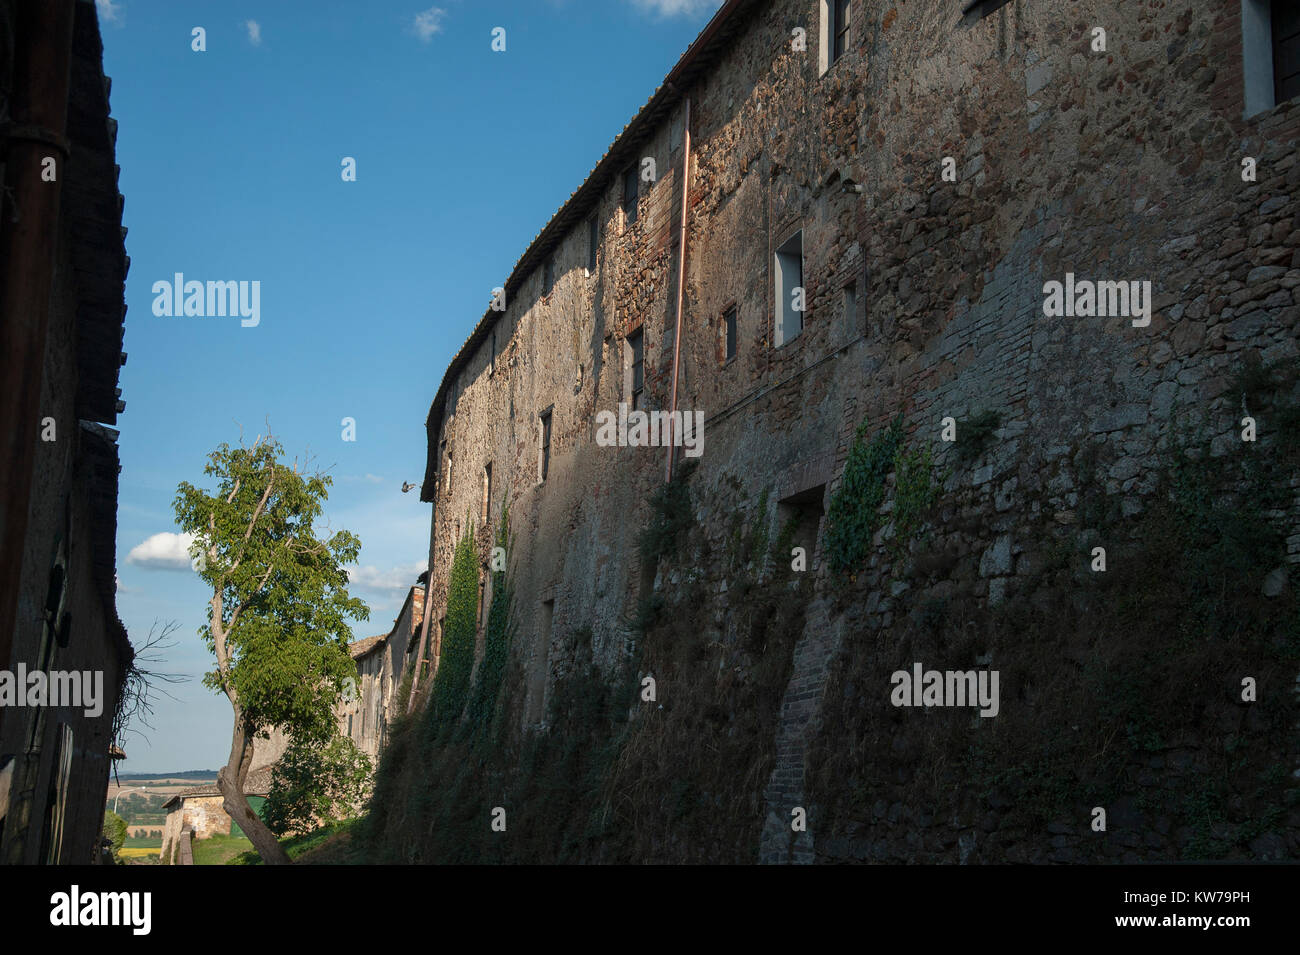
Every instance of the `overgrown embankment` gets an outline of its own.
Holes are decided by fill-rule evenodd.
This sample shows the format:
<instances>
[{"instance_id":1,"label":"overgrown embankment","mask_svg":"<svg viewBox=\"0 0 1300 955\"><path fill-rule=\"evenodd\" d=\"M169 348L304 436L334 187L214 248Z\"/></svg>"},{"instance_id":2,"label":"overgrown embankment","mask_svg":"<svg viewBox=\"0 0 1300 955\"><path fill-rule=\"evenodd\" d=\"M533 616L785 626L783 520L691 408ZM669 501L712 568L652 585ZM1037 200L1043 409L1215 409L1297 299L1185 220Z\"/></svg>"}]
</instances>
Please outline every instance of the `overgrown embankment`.
<instances>
[{"instance_id":1,"label":"overgrown embankment","mask_svg":"<svg viewBox=\"0 0 1300 955\"><path fill-rule=\"evenodd\" d=\"M520 732L523 673L517 662L508 663L507 575L497 574L487 629L485 659L467 705L453 715L435 680L430 704L396 726L382 760L369 816L357 838L378 862L754 862L763 815L762 791L774 764L775 724L808 594L804 576L788 569L790 526L772 539L766 495L755 505L734 510L726 554L710 554L707 536L696 526L688 466L652 498L652 520L640 539L647 578L637 610L627 624L630 651L618 673L603 673L592 663L592 631L584 628L562 636L544 731ZM452 565L447 640L456 641L453 614L473 620L477 590L456 582L465 574ZM501 673L500 690L491 688L483 674ZM451 670L456 686L463 684L459 666Z\"/></svg>"},{"instance_id":2,"label":"overgrown embankment","mask_svg":"<svg viewBox=\"0 0 1300 955\"><path fill-rule=\"evenodd\" d=\"M887 624L863 612L861 594L849 594L844 609L855 625L826 689L821 732L810 758L811 825L822 860L1053 862L1300 858L1300 812L1292 772L1297 751L1295 681L1300 665L1300 604L1286 578L1285 515L1292 506L1300 463L1300 416L1286 395L1295 377L1248 366L1239 383L1261 429L1259 442L1234 440L1211 454L1211 443L1187 437L1164 452L1159 484L1140 513L1124 515L1082 453L1082 528L1064 529L1047 516L1017 533L1017 551L1032 567L1000 606L944 580L954 562L942 559L943 527L931 551L914 553L901 573ZM997 670L1000 675L1000 713L983 719L971 709L892 706L890 675L919 661L928 669ZM1097 808L1105 810L1105 831L1097 830Z\"/></svg>"}]
</instances>

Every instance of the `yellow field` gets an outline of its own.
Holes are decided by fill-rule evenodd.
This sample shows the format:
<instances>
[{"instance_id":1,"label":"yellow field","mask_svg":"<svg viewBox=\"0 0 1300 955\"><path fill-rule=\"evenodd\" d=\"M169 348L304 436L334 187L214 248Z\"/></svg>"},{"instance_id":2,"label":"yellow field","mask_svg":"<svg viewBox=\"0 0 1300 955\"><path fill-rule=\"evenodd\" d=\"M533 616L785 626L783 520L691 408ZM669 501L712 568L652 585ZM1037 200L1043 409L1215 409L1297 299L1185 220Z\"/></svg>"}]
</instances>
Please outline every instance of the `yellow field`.
<instances>
[{"instance_id":1,"label":"yellow field","mask_svg":"<svg viewBox=\"0 0 1300 955\"><path fill-rule=\"evenodd\" d=\"M152 855L158 855L160 852L160 848L140 847L122 848L118 853L119 856L125 858L137 858Z\"/></svg>"}]
</instances>

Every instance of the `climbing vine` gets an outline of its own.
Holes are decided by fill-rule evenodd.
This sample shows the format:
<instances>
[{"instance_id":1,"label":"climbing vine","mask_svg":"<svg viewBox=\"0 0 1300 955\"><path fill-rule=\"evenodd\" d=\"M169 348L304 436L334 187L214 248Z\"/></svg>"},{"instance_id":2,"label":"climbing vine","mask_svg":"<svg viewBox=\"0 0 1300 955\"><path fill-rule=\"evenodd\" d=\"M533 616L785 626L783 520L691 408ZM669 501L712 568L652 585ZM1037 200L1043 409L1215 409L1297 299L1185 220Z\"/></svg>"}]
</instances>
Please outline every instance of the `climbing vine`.
<instances>
[{"instance_id":1,"label":"climbing vine","mask_svg":"<svg viewBox=\"0 0 1300 955\"><path fill-rule=\"evenodd\" d=\"M465 706L474 658L478 609L478 571L473 539L473 526L467 520L465 533L457 544L453 557L448 590L446 619L439 663L431 693L426 725L431 736L458 720Z\"/></svg>"},{"instance_id":2,"label":"climbing vine","mask_svg":"<svg viewBox=\"0 0 1300 955\"><path fill-rule=\"evenodd\" d=\"M893 467L903 436L903 419L900 413L887 428L868 441L866 437L867 422L860 425L849 453L841 482L831 499L827 520L826 547L832 573L843 574L859 568L865 561L880 520L879 510L885 499L887 477Z\"/></svg>"},{"instance_id":3,"label":"climbing vine","mask_svg":"<svg viewBox=\"0 0 1300 955\"><path fill-rule=\"evenodd\" d=\"M480 663L469 707L469 718L477 733L490 729L496 710L498 696L505 672L512 633L512 591L508 571L504 569L494 569L492 579L492 595L485 631L484 655ZM496 535L493 567L508 567L511 548L508 501L503 501L500 520ZM504 558L500 564L495 563L498 557Z\"/></svg>"}]
</instances>

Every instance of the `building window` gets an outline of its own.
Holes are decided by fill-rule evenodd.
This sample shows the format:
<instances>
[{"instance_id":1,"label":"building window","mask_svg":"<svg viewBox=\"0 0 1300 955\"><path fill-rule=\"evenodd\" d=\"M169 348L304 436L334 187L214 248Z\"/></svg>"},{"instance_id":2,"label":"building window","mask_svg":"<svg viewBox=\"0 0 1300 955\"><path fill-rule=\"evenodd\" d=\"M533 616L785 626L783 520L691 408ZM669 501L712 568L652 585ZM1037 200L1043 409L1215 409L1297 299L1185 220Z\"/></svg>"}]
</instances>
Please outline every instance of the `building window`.
<instances>
[{"instance_id":1,"label":"building window","mask_svg":"<svg viewBox=\"0 0 1300 955\"><path fill-rule=\"evenodd\" d=\"M479 609L479 619L478 624L481 629L485 626L487 611L487 591L486 587L487 577L481 570L480 572L478 601Z\"/></svg>"},{"instance_id":2,"label":"building window","mask_svg":"<svg viewBox=\"0 0 1300 955\"><path fill-rule=\"evenodd\" d=\"M593 214L588 220L588 240L589 244L587 269L590 274L594 274L597 268L597 256L599 245L599 224L597 215Z\"/></svg>"},{"instance_id":3,"label":"building window","mask_svg":"<svg viewBox=\"0 0 1300 955\"><path fill-rule=\"evenodd\" d=\"M625 217L626 224L631 225L637 221L638 194L639 182L637 168L635 164L625 171L623 178L623 192L622 207Z\"/></svg>"},{"instance_id":4,"label":"building window","mask_svg":"<svg viewBox=\"0 0 1300 955\"><path fill-rule=\"evenodd\" d=\"M803 278L802 232L798 231L777 249L774 262L775 308L775 344L779 347L794 339L802 330L805 301Z\"/></svg>"},{"instance_id":5,"label":"building window","mask_svg":"<svg viewBox=\"0 0 1300 955\"><path fill-rule=\"evenodd\" d=\"M850 23L850 0L832 0L833 19L831 26L832 45L830 61L833 65L848 49L848 34Z\"/></svg>"},{"instance_id":6,"label":"building window","mask_svg":"<svg viewBox=\"0 0 1300 955\"><path fill-rule=\"evenodd\" d=\"M446 460L444 476L445 478L445 489L447 497L450 498L452 490L452 471L453 457L452 452L448 450L446 456Z\"/></svg>"},{"instance_id":7,"label":"building window","mask_svg":"<svg viewBox=\"0 0 1300 955\"><path fill-rule=\"evenodd\" d=\"M1273 0L1271 13L1272 45L1275 103L1281 103L1300 95L1300 5L1291 0Z\"/></svg>"},{"instance_id":8,"label":"building window","mask_svg":"<svg viewBox=\"0 0 1300 955\"><path fill-rule=\"evenodd\" d=\"M644 341L643 330L639 329L628 336L630 372L630 410L640 409L644 387Z\"/></svg>"},{"instance_id":9,"label":"building window","mask_svg":"<svg viewBox=\"0 0 1300 955\"><path fill-rule=\"evenodd\" d=\"M736 334L737 308L733 306L726 311L723 320L724 354L724 361L729 362L736 357Z\"/></svg>"},{"instance_id":10,"label":"building window","mask_svg":"<svg viewBox=\"0 0 1300 955\"><path fill-rule=\"evenodd\" d=\"M548 410L540 415L539 481L545 481L548 475L551 444L552 412Z\"/></svg>"},{"instance_id":11,"label":"building window","mask_svg":"<svg viewBox=\"0 0 1300 955\"><path fill-rule=\"evenodd\" d=\"M549 296L554 287L555 273L555 268L554 255L549 255L545 261L543 271L543 296Z\"/></svg>"},{"instance_id":12,"label":"building window","mask_svg":"<svg viewBox=\"0 0 1300 955\"><path fill-rule=\"evenodd\" d=\"M482 520L484 524L490 522L492 483L492 467L491 463L487 463L484 468L483 475L483 490L481 506Z\"/></svg>"},{"instance_id":13,"label":"building window","mask_svg":"<svg viewBox=\"0 0 1300 955\"><path fill-rule=\"evenodd\" d=\"M544 649L549 646L552 633L554 612L554 599L543 601L542 605L541 624L541 645Z\"/></svg>"},{"instance_id":14,"label":"building window","mask_svg":"<svg viewBox=\"0 0 1300 955\"><path fill-rule=\"evenodd\" d=\"M1241 0L1242 66L1244 102L1244 114L1246 118L1271 109L1278 104L1300 95L1300 10L1294 0Z\"/></svg>"},{"instance_id":15,"label":"building window","mask_svg":"<svg viewBox=\"0 0 1300 955\"><path fill-rule=\"evenodd\" d=\"M1009 3L1011 0L973 0L973 2L967 2L963 10L963 24L969 25L982 19Z\"/></svg>"},{"instance_id":16,"label":"building window","mask_svg":"<svg viewBox=\"0 0 1300 955\"><path fill-rule=\"evenodd\" d=\"M856 326L856 282L850 282L843 288L843 329L846 340L852 336Z\"/></svg>"}]
</instances>

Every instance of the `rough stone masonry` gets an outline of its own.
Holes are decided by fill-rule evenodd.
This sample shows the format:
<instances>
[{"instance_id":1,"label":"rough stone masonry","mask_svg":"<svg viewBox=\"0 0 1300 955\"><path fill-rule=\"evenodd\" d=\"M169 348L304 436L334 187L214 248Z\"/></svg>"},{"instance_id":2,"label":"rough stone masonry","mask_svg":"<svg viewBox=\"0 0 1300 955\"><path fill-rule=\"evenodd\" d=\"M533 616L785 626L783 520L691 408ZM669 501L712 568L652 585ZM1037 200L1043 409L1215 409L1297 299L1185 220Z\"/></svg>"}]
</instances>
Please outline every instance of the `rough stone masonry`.
<instances>
[{"instance_id":1,"label":"rough stone masonry","mask_svg":"<svg viewBox=\"0 0 1300 955\"><path fill-rule=\"evenodd\" d=\"M956 555L945 585L994 604L1031 585L1045 542L1027 529L1043 522L1080 534L1081 449L1104 462L1104 490L1129 514L1140 511L1176 423L1194 415L1214 429L1215 454L1234 453L1242 414L1231 376L1248 352L1268 364L1295 360L1300 298L1297 143L1300 109L1291 99L1247 114L1247 89L1267 67L1243 41L1242 0L1131 2L1019 0L967 19L956 0L853 1L842 53L828 4L815 0L729 1L504 280L507 308L487 311L445 373L428 418L428 464L421 496L435 505L430 540L430 644L436 644L453 547L467 519L475 524L484 573L503 495L510 501L519 633L511 650L526 672L526 696L515 711L523 728L542 729L566 633L590 626L594 661L612 673L631 642L627 621L644 591L674 585L642 565L637 536L650 519L648 500L665 479L665 448L598 445L597 416L634 402L642 409L671 411L676 362L676 410L702 413L707 443L691 485L698 525L720 553L730 530L720 516L729 503L771 493L774 533L791 514L815 518L807 572L816 578L782 707L759 855L764 862L824 858L815 829L791 830L791 808L804 805L809 740L816 730L832 661L849 639L891 624L902 592L868 569L850 603L830 599L823 517L860 422L877 431L902 411L912 440L931 444L938 466L952 462L940 423L994 408L1000 417L992 448L975 469L952 468L935 533ZM1150 282L1149 324L1103 313L1044 314L1044 287L1069 275L1082 282ZM710 639L727 639L726 581L717 568L695 568L709 596ZM1289 532L1290 562L1300 561L1300 504L1274 516ZM675 315L683 178L687 186L682 315ZM964 861L974 850L975 830L929 856ZM792 319L779 291L803 288L807 308ZM659 174L652 183L638 174L649 156Z\"/></svg>"}]
</instances>

